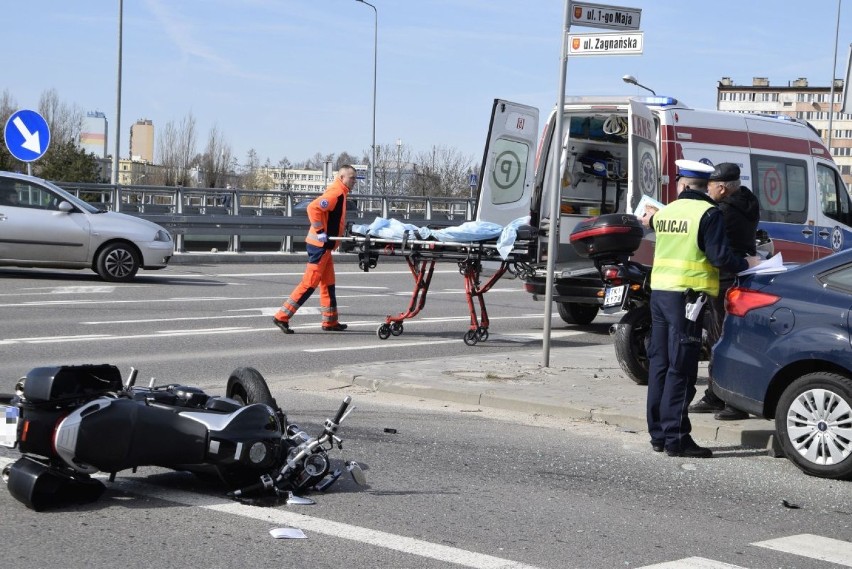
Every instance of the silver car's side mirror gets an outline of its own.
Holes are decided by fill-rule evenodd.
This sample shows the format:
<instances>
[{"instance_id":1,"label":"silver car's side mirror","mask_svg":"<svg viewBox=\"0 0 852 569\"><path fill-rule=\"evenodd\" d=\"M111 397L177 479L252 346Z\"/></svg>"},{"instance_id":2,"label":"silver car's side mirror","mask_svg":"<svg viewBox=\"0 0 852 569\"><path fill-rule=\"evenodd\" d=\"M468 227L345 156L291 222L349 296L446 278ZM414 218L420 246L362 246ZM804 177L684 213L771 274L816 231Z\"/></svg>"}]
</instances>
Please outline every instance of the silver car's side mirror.
<instances>
[{"instance_id":1,"label":"silver car's side mirror","mask_svg":"<svg viewBox=\"0 0 852 569\"><path fill-rule=\"evenodd\" d=\"M75 209L73 205L66 201L62 201L58 204L57 209L62 212L68 213L75 210L73 209Z\"/></svg>"}]
</instances>

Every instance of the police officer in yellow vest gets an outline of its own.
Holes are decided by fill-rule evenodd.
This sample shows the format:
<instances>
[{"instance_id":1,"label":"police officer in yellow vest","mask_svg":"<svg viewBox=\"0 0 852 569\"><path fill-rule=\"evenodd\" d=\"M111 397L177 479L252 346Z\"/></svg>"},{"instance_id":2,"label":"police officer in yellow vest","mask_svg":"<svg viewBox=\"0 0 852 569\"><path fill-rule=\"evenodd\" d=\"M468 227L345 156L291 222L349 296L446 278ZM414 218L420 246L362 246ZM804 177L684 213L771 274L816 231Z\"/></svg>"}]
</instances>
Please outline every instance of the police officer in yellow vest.
<instances>
[{"instance_id":1,"label":"police officer in yellow vest","mask_svg":"<svg viewBox=\"0 0 852 569\"><path fill-rule=\"evenodd\" d=\"M655 252L651 279L652 332L649 348L649 377L647 405L647 419L653 450L672 456L707 458L712 456L712 450L697 445L691 437L691 424L688 417L688 407L695 395L704 307L708 296L716 296L719 291L719 268L735 274L759 263L758 257L738 258L729 250L722 213L707 194L708 179L714 167L691 160L677 160L679 197L654 215L652 221L656 236Z\"/></svg>"}]
</instances>

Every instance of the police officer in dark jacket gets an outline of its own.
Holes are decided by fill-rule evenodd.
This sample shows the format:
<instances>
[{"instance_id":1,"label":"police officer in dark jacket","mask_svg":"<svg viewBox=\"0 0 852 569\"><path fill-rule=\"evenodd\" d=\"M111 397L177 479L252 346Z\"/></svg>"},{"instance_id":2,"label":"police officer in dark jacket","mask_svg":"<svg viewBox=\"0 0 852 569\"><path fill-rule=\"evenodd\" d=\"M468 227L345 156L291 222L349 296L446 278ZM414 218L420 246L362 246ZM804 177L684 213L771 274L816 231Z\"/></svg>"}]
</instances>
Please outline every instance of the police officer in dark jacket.
<instances>
[{"instance_id":1,"label":"police officer in dark jacket","mask_svg":"<svg viewBox=\"0 0 852 569\"><path fill-rule=\"evenodd\" d=\"M719 269L732 273L737 273L760 262L757 257L736 257L729 249L721 211L707 194L707 181L714 168L692 160L677 160L679 197L653 216L656 244L651 280L651 300L652 328L649 349L649 377L647 405L647 420L653 450L677 457L708 458L712 456L712 450L697 445L691 436L691 424L688 417L688 406L695 395L704 308L707 298L719 295Z\"/></svg>"},{"instance_id":2,"label":"police officer in dark jacket","mask_svg":"<svg viewBox=\"0 0 852 569\"><path fill-rule=\"evenodd\" d=\"M709 178L708 195L716 201L723 215L729 247L736 256L743 257L756 254L756 235L760 214L759 200L747 187L740 185L740 168L734 163L719 163ZM709 319L707 327L709 345L713 346L720 337L725 314L724 301L726 292L734 284L735 274L722 272L720 276L720 291L718 296L711 300ZM713 393L711 368L708 386L703 397L689 408L690 412L701 413L717 412L715 418L719 420L736 420L748 418L747 413L726 405L724 401Z\"/></svg>"}]
</instances>

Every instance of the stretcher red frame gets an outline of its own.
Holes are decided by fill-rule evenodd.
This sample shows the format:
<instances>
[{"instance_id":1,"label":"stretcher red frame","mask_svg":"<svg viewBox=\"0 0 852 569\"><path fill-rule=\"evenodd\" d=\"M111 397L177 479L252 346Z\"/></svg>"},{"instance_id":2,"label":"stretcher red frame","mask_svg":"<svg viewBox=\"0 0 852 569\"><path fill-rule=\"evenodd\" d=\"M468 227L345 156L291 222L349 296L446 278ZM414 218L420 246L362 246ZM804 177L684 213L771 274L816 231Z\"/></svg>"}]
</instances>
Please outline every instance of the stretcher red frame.
<instances>
[{"instance_id":1,"label":"stretcher red frame","mask_svg":"<svg viewBox=\"0 0 852 569\"><path fill-rule=\"evenodd\" d=\"M516 275L531 274L535 240L530 229L520 230L512 250L503 259L497 249L496 240L464 242L455 242L417 239L406 236L400 239L394 239L354 235L330 238L341 242L340 247L341 252L356 252L359 256L359 267L366 272L376 267L380 256L404 256L414 281L414 287L407 309L395 315L388 315L383 323L377 328L377 336L382 340L401 335L404 330L403 322L418 315L424 307L436 262L456 261L465 284L465 294L469 311L470 325L463 338L466 345L472 346L489 338L489 321L484 296L506 272ZM483 283L480 278L484 261L500 263L495 272Z\"/></svg>"}]
</instances>

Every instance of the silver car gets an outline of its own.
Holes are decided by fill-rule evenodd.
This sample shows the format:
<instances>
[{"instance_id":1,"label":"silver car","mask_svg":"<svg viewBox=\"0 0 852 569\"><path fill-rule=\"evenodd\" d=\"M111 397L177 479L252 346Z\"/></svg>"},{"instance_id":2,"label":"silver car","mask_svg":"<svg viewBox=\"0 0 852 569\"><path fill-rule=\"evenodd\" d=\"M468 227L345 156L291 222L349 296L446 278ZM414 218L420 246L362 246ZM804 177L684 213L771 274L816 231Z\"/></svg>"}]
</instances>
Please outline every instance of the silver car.
<instances>
[{"instance_id":1,"label":"silver car","mask_svg":"<svg viewBox=\"0 0 852 569\"><path fill-rule=\"evenodd\" d=\"M39 267L81 269L90 268L106 281L119 282L131 280L139 269L160 269L165 267L174 252L174 243L168 231L149 221L120 213L103 211L79 199L46 180L9 172L0 172L0 266Z\"/></svg>"}]
</instances>

